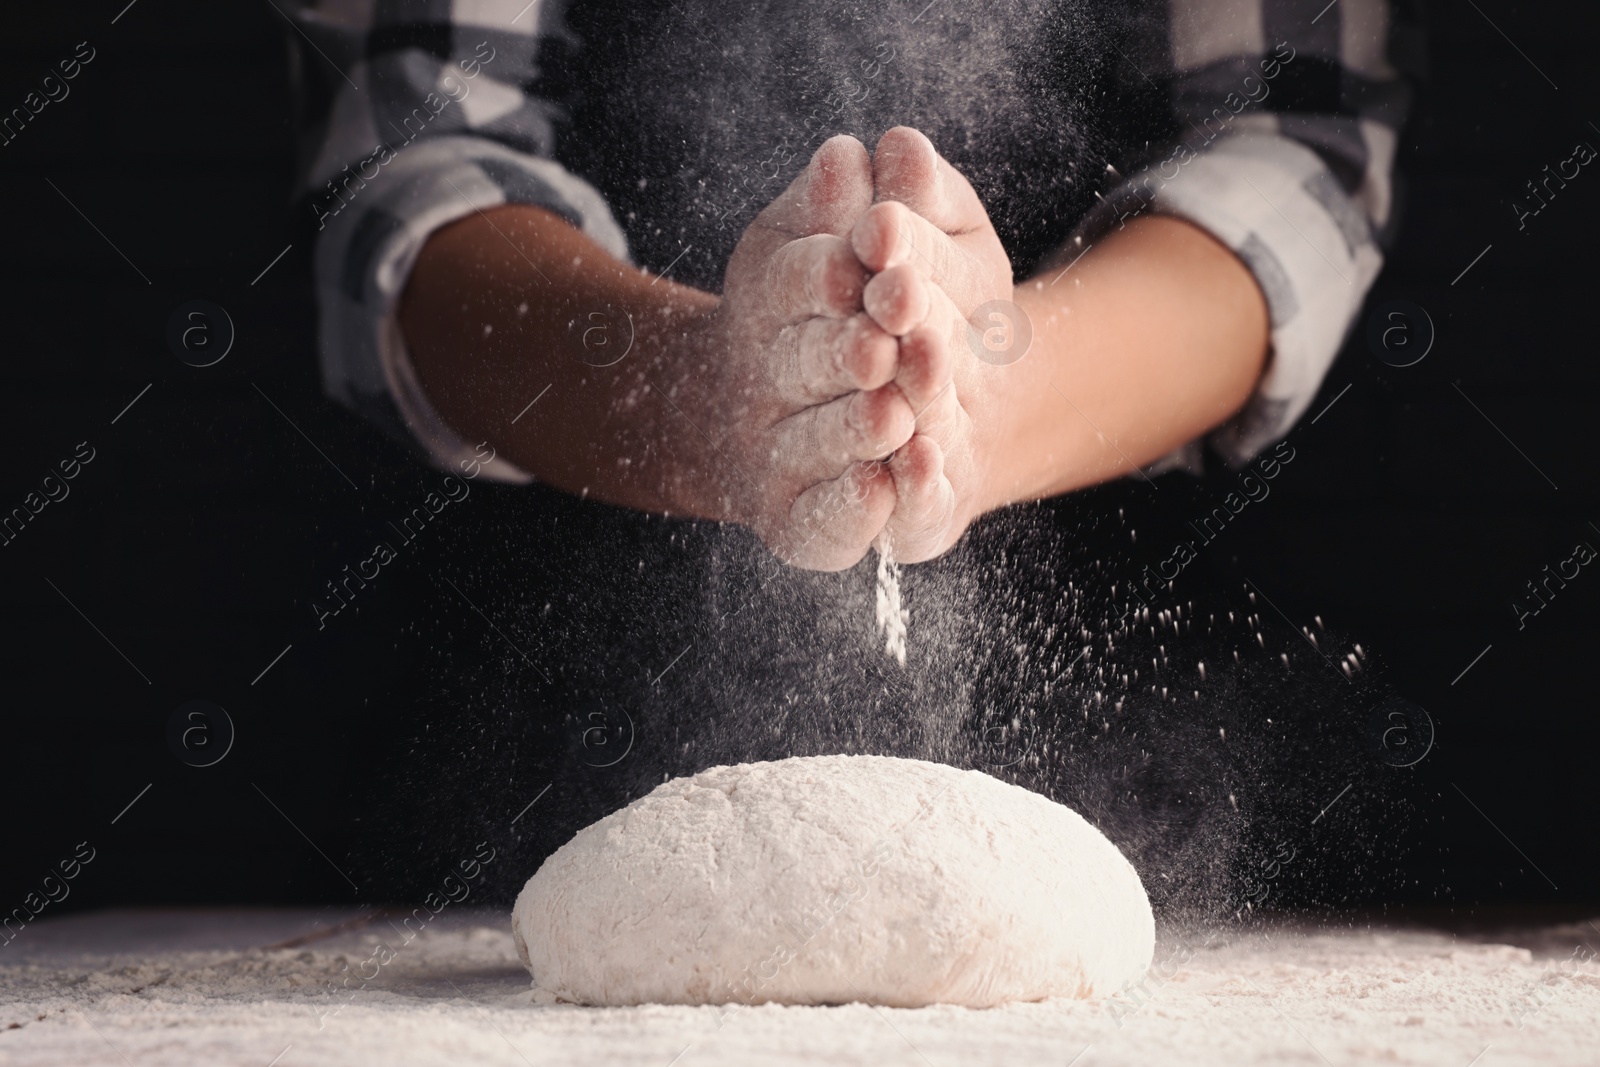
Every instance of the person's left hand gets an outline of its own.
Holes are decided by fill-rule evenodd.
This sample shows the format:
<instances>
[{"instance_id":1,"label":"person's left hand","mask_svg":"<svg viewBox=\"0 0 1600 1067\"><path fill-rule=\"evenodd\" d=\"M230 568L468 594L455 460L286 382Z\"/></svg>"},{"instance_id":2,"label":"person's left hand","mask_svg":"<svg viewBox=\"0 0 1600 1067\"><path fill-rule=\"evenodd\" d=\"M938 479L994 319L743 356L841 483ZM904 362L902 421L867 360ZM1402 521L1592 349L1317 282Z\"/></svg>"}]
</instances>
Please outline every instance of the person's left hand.
<instances>
[{"instance_id":1,"label":"person's left hand","mask_svg":"<svg viewBox=\"0 0 1600 1067\"><path fill-rule=\"evenodd\" d=\"M866 312L888 333L899 339L900 352L895 381L917 415L915 433L889 461L897 502L885 528L896 560L921 562L946 552L983 510L984 469L977 430L993 419L993 379L1006 368L977 356L994 321L973 321L988 302L1012 300L1012 264L970 182L938 154L926 136L908 127L896 127L882 137L873 156L874 203L851 231L851 244L863 266L874 273L862 294Z\"/></svg>"}]
</instances>

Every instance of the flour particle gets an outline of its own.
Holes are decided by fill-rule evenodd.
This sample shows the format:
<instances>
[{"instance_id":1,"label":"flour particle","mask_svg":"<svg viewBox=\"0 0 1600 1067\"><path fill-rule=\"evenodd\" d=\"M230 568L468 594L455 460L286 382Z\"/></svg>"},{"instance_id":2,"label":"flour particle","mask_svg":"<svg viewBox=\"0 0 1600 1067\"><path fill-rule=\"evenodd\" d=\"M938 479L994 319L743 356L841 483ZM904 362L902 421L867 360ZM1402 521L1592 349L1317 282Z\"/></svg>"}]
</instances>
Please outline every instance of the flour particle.
<instances>
[{"instance_id":1,"label":"flour particle","mask_svg":"<svg viewBox=\"0 0 1600 1067\"><path fill-rule=\"evenodd\" d=\"M902 668L906 664L909 610L902 606L901 571L899 563L893 558L892 543L889 533L885 531L877 541L878 560L876 578L876 622L886 641L885 650Z\"/></svg>"}]
</instances>

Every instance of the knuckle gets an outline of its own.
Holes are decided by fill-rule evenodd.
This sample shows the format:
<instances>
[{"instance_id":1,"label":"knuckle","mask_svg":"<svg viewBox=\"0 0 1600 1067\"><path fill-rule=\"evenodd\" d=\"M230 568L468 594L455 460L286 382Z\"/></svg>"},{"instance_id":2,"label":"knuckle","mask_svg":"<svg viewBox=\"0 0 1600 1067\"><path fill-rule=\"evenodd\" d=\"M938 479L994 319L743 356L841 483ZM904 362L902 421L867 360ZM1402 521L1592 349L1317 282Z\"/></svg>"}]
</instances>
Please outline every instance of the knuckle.
<instances>
[{"instance_id":1,"label":"knuckle","mask_svg":"<svg viewBox=\"0 0 1600 1067\"><path fill-rule=\"evenodd\" d=\"M859 296L860 282L859 272L855 267L853 255L847 257L848 249L839 248L837 239L823 235L803 240L813 243L797 253L802 259L798 280L806 295L809 307L835 313L846 312Z\"/></svg>"},{"instance_id":2,"label":"knuckle","mask_svg":"<svg viewBox=\"0 0 1600 1067\"><path fill-rule=\"evenodd\" d=\"M847 329L842 335L831 338L827 346L827 367L833 381L858 387L862 380L861 369L861 361L859 357L860 345L856 331Z\"/></svg>"},{"instance_id":3,"label":"knuckle","mask_svg":"<svg viewBox=\"0 0 1600 1067\"><path fill-rule=\"evenodd\" d=\"M828 264L825 258L818 256L807 256L801 279L807 307L825 306L827 302L828 286Z\"/></svg>"},{"instance_id":4,"label":"knuckle","mask_svg":"<svg viewBox=\"0 0 1600 1067\"><path fill-rule=\"evenodd\" d=\"M858 455L865 456L884 447L890 434L895 413L890 399L881 392L857 392L849 405L851 426L849 435L853 449Z\"/></svg>"},{"instance_id":5,"label":"knuckle","mask_svg":"<svg viewBox=\"0 0 1600 1067\"><path fill-rule=\"evenodd\" d=\"M772 349L777 367L781 368L779 380L792 379L800 376L804 369L801 365L801 350L802 344L800 328L792 324L781 327L772 342Z\"/></svg>"},{"instance_id":6,"label":"knuckle","mask_svg":"<svg viewBox=\"0 0 1600 1067\"><path fill-rule=\"evenodd\" d=\"M908 205L898 200L885 200L879 205L886 220L896 226L903 228L914 214Z\"/></svg>"},{"instance_id":7,"label":"knuckle","mask_svg":"<svg viewBox=\"0 0 1600 1067\"><path fill-rule=\"evenodd\" d=\"M870 394L857 393L848 400L844 407L843 420L845 435L852 445L857 447L868 442L872 423L871 403Z\"/></svg>"},{"instance_id":8,"label":"knuckle","mask_svg":"<svg viewBox=\"0 0 1600 1067\"><path fill-rule=\"evenodd\" d=\"M874 388L884 383L891 373L891 366L896 348L894 341L878 327L866 314L862 313L851 321L846 330L841 348L841 358L847 362L850 383L859 388Z\"/></svg>"},{"instance_id":9,"label":"knuckle","mask_svg":"<svg viewBox=\"0 0 1600 1067\"><path fill-rule=\"evenodd\" d=\"M859 287L859 277L852 256L848 258L839 249L832 249L822 264L825 307L836 313L849 311L858 297Z\"/></svg>"},{"instance_id":10,"label":"knuckle","mask_svg":"<svg viewBox=\"0 0 1600 1067\"><path fill-rule=\"evenodd\" d=\"M908 206L897 201L886 201L885 221L889 237L897 255L908 261L914 260L918 257L916 216Z\"/></svg>"}]
</instances>

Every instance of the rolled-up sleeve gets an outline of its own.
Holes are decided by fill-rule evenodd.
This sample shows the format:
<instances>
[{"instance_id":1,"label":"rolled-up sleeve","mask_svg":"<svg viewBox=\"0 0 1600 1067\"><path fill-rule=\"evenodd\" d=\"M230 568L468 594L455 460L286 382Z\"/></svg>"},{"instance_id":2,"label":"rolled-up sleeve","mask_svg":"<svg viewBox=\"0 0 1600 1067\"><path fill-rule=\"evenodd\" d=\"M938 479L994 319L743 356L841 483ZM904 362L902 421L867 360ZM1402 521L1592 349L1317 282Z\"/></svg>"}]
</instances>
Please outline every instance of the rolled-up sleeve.
<instances>
[{"instance_id":1,"label":"rolled-up sleeve","mask_svg":"<svg viewBox=\"0 0 1600 1067\"><path fill-rule=\"evenodd\" d=\"M1271 333L1270 358L1256 390L1239 415L1211 435L1208 444L1230 462L1242 463L1287 433L1312 402L1383 263L1383 246L1394 227L1393 171L1399 130L1407 107L1407 88L1386 59L1389 11L1383 0L1170 0L1168 32L1170 94L1178 137L1111 191L1091 218L1090 229L1112 229L1144 210L1180 217L1204 229L1233 251L1252 272L1267 302Z\"/></svg>"},{"instance_id":2,"label":"rolled-up sleeve","mask_svg":"<svg viewBox=\"0 0 1600 1067\"><path fill-rule=\"evenodd\" d=\"M397 306L411 268L430 233L463 217L509 202L541 206L568 220L620 259L627 259L627 241L598 191L551 159L559 108L537 95L539 48L552 42L571 45L558 4L548 0L325 0L296 8L297 71L307 112L306 189L317 232L314 260L320 362L326 392L445 469L479 456L442 418L417 383L398 323ZM527 474L498 457L482 468L493 479L526 483Z\"/></svg>"}]
</instances>

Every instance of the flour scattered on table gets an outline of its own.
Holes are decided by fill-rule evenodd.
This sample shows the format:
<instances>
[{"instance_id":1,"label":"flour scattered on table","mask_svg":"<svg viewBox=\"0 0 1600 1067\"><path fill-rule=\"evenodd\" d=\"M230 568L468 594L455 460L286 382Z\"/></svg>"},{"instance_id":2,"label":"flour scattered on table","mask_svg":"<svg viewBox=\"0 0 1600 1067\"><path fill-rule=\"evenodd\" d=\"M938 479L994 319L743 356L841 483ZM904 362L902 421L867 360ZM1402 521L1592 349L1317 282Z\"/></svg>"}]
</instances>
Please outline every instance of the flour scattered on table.
<instances>
[{"instance_id":1,"label":"flour scattered on table","mask_svg":"<svg viewBox=\"0 0 1600 1067\"><path fill-rule=\"evenodd\" d=\"M429 1067L458 1063L521 1063L506 1045L541 1054L537 1062L581 1067L660 1066L693 1042L676 1067L923 1067L978 1062L1016 1067L1061 1067L1092 1042L1076 1067L1110 1062L1208 1067L1272 1067L1324 1064L1307 1040L1333 1063L1463 1067L1482 1052L1477 1067L1595 1067L1595 1020L1600 1017L1600 968L1573 950L1596 937L1587 921L1465 935L1406 926L1404 912L1389 913L1390 923L1324 921L1254 927L1165 929L1146 981L1103 1001L1015 1002L982 1012L948 1005L889 1013L900 1037L865 1003L838 1007L770 1006L593 1008L534 1004L503 908L474 908L475 898L443 908L409 944L404 937L418 923L366 909L156 908L45 912L0 953L0 1063L46 1067L125 1067L128 1061L172 1067L213 1067L221 1063L265 1064L289 1045L276 1067ZM289 949L251 948L337 925L344 931ZM867 898L834 920L846 924Z\"/></svg>"},{"instance_id":2,"label":"flour scattered on table","mask_svg":"<svg viewBox=\"0 0 1600 1067\"><path fill-rule=\"evenodd\" d=\"M878 560L876 578L876 622L886 641L885 651L902 666L906 664L909 610L903 607L900 579L901 571L900 564L894 559L890 535L885 531L877 542Z\"/></svg>"}]
</instances>

